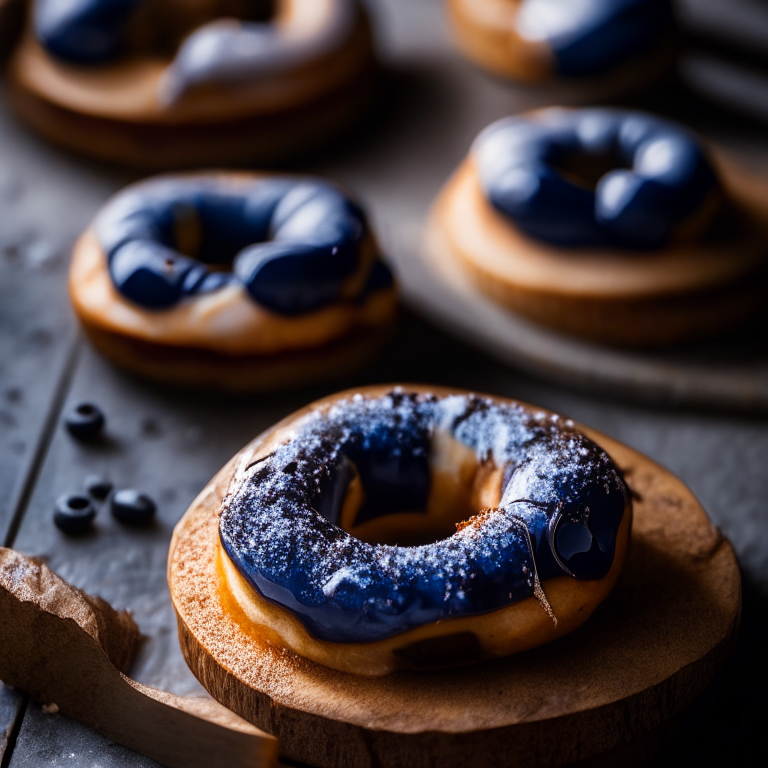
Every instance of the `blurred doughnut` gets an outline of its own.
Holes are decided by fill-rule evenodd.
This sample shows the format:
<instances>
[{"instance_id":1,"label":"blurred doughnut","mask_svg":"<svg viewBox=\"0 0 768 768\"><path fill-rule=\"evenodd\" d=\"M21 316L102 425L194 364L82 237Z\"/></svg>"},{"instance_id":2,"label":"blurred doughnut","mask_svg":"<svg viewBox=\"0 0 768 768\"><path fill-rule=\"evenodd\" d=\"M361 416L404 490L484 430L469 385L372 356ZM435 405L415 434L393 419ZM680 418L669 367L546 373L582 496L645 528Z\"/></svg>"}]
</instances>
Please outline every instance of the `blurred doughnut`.
<instances>
[{"instance_id":1,"label":"blurred doughnut","mask_svg":"<svg viewBox=\"0 0 768 768\"><path fill-rule=\"evenodd\" d=\"M140 167L157 168L249 161L270 162L326 140L361 113L369 99L375 66L369 22L357 0L34 0L25 34L10 64L11 98L20 115L47 138L70 149L112 161Z\"/></svg>"}]
</instances>

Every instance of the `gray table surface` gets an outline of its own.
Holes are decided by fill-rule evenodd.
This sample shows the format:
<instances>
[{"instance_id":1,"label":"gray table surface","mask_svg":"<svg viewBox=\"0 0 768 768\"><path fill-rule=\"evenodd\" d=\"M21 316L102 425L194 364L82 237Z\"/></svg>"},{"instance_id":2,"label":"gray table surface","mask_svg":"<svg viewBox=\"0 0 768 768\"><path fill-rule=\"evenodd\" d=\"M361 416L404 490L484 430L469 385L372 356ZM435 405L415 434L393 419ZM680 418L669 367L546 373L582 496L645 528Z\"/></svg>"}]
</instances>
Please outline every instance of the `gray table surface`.
<instances>
[{"instance_id":1,"label":"gray table surface","mask_svg":"<svg viewBox=\"0 0 768 768\"><path fill-rule=\"evenodd\" d=\"M346 386L387 381L416 381L458 386L522 399L564 413L638 449L673 470L690 486L737 549L746 579L741 651L717 688L688 716L664 755L669 766L737 764L762 745L760 705L768 674L763 638L768 627L768 422L764 417L636 405L540 382L504 366L425 322L415 306L405 311L393 342L375 363L354 376L329 386L268 396L236 398L173 392L131 378L105 363L79 336L65 295L69 245L107 196L134 176L73 157L44 144L8 115L0 92L0 542L45 559L63 577L119 607L130 607L147 640L131 674L143 683L183 694L206 695L181 658L165 577L166 554L171 531L193 497L229 457L257 433L310 400ZM445 177L490 113L501 114L535 104L540 95L515 91L473 69L447 48L438 0L379 0L375 6L382 49L393 70L388 95L376 124L357 138L297 166L325 172L355 187L368 202L386 248L401 254L418 239L421 217L436 189L423 180ZM147 765L151 762L58 715L50 715L0 683L0 763L5 767ZM126 530L102 508L92 535L67 539L52 524L52 508L57 495L78 490L86 473L105 473L119 487L139 487L158 500L158 521L150 530ZM768 158L768 144L754 125L681 100L676 107L688 110L690 121L746 152ZM77 445L60 426L62 409L85 398L100 403L109 419L106 440L94 446ZM430 142L412 142L414 132L430 136ZM456 99L458 81L463 100Z\"/></svg>"}]
</instances>

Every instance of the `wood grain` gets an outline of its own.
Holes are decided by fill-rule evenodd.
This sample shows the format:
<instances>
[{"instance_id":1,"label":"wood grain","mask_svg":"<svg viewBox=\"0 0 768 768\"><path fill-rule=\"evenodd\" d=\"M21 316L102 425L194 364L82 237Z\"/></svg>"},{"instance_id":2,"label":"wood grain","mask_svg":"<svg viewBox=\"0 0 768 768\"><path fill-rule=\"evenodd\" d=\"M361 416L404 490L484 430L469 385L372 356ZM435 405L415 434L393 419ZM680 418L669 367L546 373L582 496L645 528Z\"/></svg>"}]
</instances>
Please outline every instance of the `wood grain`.
<instances>
[{"instance_id":1,"label":"wood grain","mask_svg":"<svg viewBox=\"0 0 768 768\"><path fill-rule=\"evenodd\" d=\"M0 233L0 366L0 454L4 457L0 464L0 541L4 541L25 493L25 483L37 460L59 391L59 384L72 355L75 341L74 331L65 296L60 291L66 272L66 260L62 249L44 238L25 242L13 237L5 240Z\"/></svg>"},{"instance_id":2,"label":"wood grain","mask_svg":"<svg viewBox=\"0 0 768 768\"><path fill-rule=\"evenodd\" d=\"M357 677L314 664L272 644L266 631L260 636L222 586L217 567L218 511L233 468L230 462L195 501L176 529L169 556L169 577L183 651L192 670L215 698L254 724L279 737L282 757L323 768L351 768L358 765L458 768L476 764L501 768L567 765L636 743L672 721L705 690L732 651L741 611L741 578L732 547L713 526L689 490L674 476L640 454L600 434L584 430L609 452L626 474L635 497L632 541L627 565L613 593L580 630L545 646L500 660L430 673L397 673L378 678Z\"/></svg>"}]
</instances>

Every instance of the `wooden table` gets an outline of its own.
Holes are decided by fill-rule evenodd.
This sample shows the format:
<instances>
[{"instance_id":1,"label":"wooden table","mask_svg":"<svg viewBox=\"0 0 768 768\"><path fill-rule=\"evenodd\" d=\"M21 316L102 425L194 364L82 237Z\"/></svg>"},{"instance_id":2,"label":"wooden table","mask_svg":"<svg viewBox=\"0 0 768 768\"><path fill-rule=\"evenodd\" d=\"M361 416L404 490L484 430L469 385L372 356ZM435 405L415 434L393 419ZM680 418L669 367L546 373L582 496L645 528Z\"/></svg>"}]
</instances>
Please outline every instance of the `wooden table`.
<instances>
[{"instance_id":1,"label":"wooden table","mask_svg":"<svg viewBox=\"0 0 768 768\"><path fill-rule=\"evenodd\" d=\"M597 428L643 452L675 471L688 483L738 550L745 576L744 626L740 652L723 684L687 718L666 753L665 762L678 766L736 764L761 747L763 727L759 704L768 676L764 639L768 621L768 423L765 418L690 410L661 410L572 392L516 373L425 323L413 309L405 312L393 343L373 366L330 387L253 398L184 394L157 388L124 375L100 359L78 335L68 305L65 284L69 245L107 196L133 177L56 151L26 132L0 105L0 542L46 559L52 569L77 586L104 597L116 607L130 607L147 639L132 674L139 681L177 693L206 695L182 660L165 579L166 554L172 528L196 493L232 454L261 430L308 401L342 387L386 381L422 381L492 392L538 403ZM376 3L383 49L398 69L385 119L359 140L305 164L305 169L324 170L356 187L369 202L386 246L395 250L417 241L420 218L434 192L423 183L423 174L445 176L467 147L490 100L499 114L532 104L531 93L519 94L477 72L446 49L438 0L382 0ZM60 716L47 713L0 684L0 751L2 766L147 766L155 764ZM158 521L151 529L129 530L116 523L104 507L92 535L68 539L53 526L52 511L57 495L79 490L86 474L103 473L119 487L137 487L158 501ZM768 143L753 126L691 107L690 120L768 168ZM108 416L107 439L94 447L74 442L60 424L63 409L83 399L98 402ZM433 131L435 151L409 157L408 131ZM457 77L485 108L455 104L451 86ZM386 170L397 155L406 171L395 174Z\"/></svg>"}]
</instances>

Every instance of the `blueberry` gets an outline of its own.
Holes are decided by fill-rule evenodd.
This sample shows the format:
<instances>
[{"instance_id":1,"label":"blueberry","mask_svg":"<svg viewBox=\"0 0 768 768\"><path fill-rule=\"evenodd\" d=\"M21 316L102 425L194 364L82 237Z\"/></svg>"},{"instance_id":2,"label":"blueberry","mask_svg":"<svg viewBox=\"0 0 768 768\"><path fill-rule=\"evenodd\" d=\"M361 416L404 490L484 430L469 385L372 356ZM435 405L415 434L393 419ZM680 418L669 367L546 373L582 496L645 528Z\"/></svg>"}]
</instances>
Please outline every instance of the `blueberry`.
<instances>
[{"instance_id":1,"label":"blueberry","mask_svg":"<svg viewBox=\"0 0 768 768\"><path fill-rule=\"evenodd\" d=\"M142 525L152 521L156 511L156 506L153 500L146 495L132 489L122 489L113 494L110 505L113 516L119 521L127 525Z\"/></svg>"},{"instance_id":2,"label":"blueberry","mask_svg":"<svg viewBox=\"0 0 768 768\"><path fill-rule=\"evenodd\" d=\"M54 521L57 527L65 533L70 534L81 533L89 529L96 515L96 511L88 497L82 494L62 495L56 502L54 514Z\"/></svg>"},{"instance_id":3,"label":"blueberry","mask_svg":"<svg viewBox=\"0 0 768 768\"><path fill-rule=\"evenodd\" d=\"M85 478L84 487L87 493L93 498L99 501L103 501L107 498L113 487L112 483L107 479L99 475L90 475Z\"/></svg>"},{"instance_id":4,"label":"blueberry","mask_svg":"<svg viewBox=\"0 0 768 768\"><path fill-rule=\"evenodd\" d=\"M93 440L101 434L105 424L105 418L103 412L95 405L91 403L80 403L70 410L65 417L65 423L66 427L72 436L79 440L84 441Z\"/></svg>"}]
</instances>

